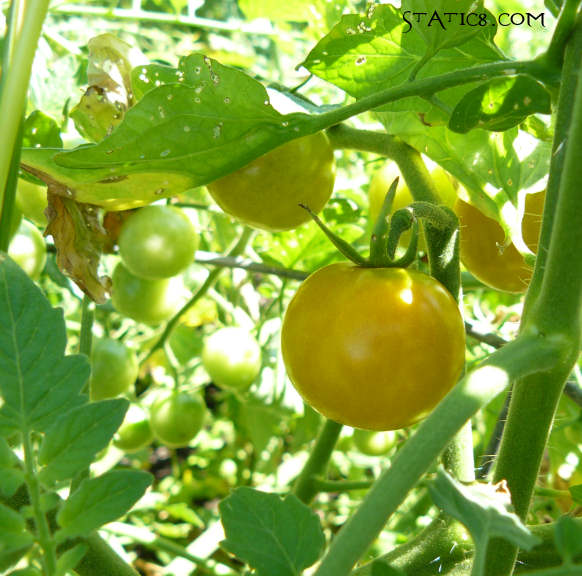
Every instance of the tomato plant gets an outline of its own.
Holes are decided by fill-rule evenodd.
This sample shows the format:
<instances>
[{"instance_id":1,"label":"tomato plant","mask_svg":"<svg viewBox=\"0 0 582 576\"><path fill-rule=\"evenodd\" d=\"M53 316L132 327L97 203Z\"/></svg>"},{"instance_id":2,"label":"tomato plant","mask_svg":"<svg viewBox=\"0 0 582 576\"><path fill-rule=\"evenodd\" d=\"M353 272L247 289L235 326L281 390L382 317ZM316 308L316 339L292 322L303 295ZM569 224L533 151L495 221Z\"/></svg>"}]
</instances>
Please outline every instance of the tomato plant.
<instances>
[{"instance_id":1,"label":"tomato plant","mask_svg":"<svg viewBox=\"0 0 582 576\"><path fill-rule=\"evenodd\" d=\"M412 194L395 162L387 162L375 172L370 182L369 191L369 217L372 224L376 221L385 199L388 190L394 179L398 177L399 181L393 201L391 211L392 213L409 205L414 201ZM441 168L437 166L430 175L442 203L450 208L454 205L457 195L450 176ZM426 241L421 230L418 246L419 250L426 251ZM401 236L401 240L406 246L411 234L408 232Z\"/></svg>"},{"instance_id":2,"label":"tomato plant","mask_svg":"<svg viewBox=\"0 0 582 576\"><path fill-rule=\"evenodd\" d=\"M182 283L179 277L175 277L168 279L146 279L133 275L122 263L118 263L113 273L112 280L112 302L116 309L121 313L139 322L155 325L167 320L175 314L180 307Z\"/></svg>"},{"instance_id":3,"label":"tomato plant","mask_svg":"<svg viewBox=\"0 0 582 576\"><path fill-rule=\"evenodd\" d=\"M31 223L23 219L11 241L9 248L8 253L31 278L35 280L39 278L46 262L46 246L44 238L38 229Z\"/></svg>"},{"instance_id":4,"label":"tomato plant","mask_svg":"<svg viewBox=\"0 0 582 576\"><path fill-rule=\"evenodd\" d=\"M118 430L114 438L114 443L116 447L128 453L136 452L147 446L152 442L154 438L149 419L149 415L137 404L132 404L129 409L122 424Z\"/></svg>"},{"instance_id":5,"label":"tomato plant","mask_svg":"<svg viewBox=\"0 0 582 576\"><path fill-rule=\"evenodd\" d=\"M455 205L455 211L460 221L460 252L463 263L471 273L483 283L493 288L507 292L520 293L526 290L532 275L532 270L527 264L513 243L505 245L505 234L499 223L485 215L472 205L459 198Z\"/></svg>"},{"instance_id":6,"label":"tomato plant","mask_svg":"<svg viewBox=\"0 0 582 576\"><path fill-rule=\"evenodd\" d=\"M90 398L95 401L114 397L127 392L134 383L138 375L138 365L135 353L122 342L111 338L102 338L95 343L92 350L91 361Z\"/></svg>"},{"instance_id":7,"label":"tomato plant","mask_svg":"<svg viewBox=\"0 0 582 576\"><path fill-rule=\"evenodd\" d=\"M47 222L45 211L47 207L47 190L46 186L35 184L24 179L19 178L16 193L16 205L25 217L40 226L45 226Z\"/></svg>"},{"instance_id":8,"label":"tomato plant","mask_svg":"<svg viewBox=\"0 0 582 576\"><path fill-rule=\"evenodd\" d=\"M458 380L464 363L464 328L461 316L455 301L442 285L430 277L417 272L400 269L383 269L361 268L346 264L333 264L317 271L302 284L287 309L283 323L281 339L282 352L289 377L298 391L309 404L330 419L359 428L374 430L392 430L408 426L425 417Z\"/></svg>"},{"instance_id":9,"label":"tomato plant","mask_svg":"<svg viewBox=\"0 0 582 576\"><path fill-rule=\"evenodd\" d=\"M213 198L223 210L237 219L252 226L269 230L284 230L294 228L310 220L310 215L298 204L303 203L314 212L319 212L329 199L333 190L335 175L335 165L333 151L325 134L321 132L314 135L294 140L279 147L258 158L242 168L209 184L208 189Z\"/></svg>"},{"instance_id":10,"label":"tomato plant","mask_svg":"<svg viewBox=\"0 0 582 576\"><path fill-rule=\"evenodd\" d=\"M356 428L353 433L353 441L355 446L362 454L370 456L381 456L390 452L395 446L397 438L395 431L374 431L358 429Z\"/></svg>"},{"instance_id":11,"label":"tomato plant","mask_svg":"<svg viewBox=\"0 0 582 576\"><path fill-rule=\"evenodd\" d=\"M154 436L161 442L170 447L179 447L188 445L202 429L207 413L203 399L196 393L174 391L169 393L162 394L155 400L150 408L150 423Z\"/></svg>"},{"instance_id":12,"label":"tomato plant","mask_svg":"<svg viewBox=\"0 0 582 576\"><path fill-rule=\"evenodd\" d=\"M258 376L261 366L261 349L253 336L242 328L234 327L226 327L215 332L206 338L202 354L202 361L205 369L215 384L223 388L241 391L247 389Z\"/></svg>"},{"instance_id":13,"label":"tomato plant","mask_svg":"<svg viewBox=\"0 0 582 576\"><path fill-rule=\"evenodd\" d=\"M120 254L125 267L136 276L149 279L167 278L177 275L192 263L197 246L197 236L192 224L184 212L178 208L170 206L155 205L142 208L133 214L123 223L118 240Z\"/></svg>"}]
</instances>

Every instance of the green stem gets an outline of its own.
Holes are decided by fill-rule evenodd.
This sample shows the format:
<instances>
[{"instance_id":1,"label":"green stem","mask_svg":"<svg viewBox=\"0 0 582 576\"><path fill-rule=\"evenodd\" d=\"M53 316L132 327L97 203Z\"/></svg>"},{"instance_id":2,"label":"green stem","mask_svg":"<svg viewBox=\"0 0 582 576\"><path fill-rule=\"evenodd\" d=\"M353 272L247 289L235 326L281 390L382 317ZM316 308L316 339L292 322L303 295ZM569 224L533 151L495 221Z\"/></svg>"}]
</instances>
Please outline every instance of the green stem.
<instances>
[{"instance_id":1,"label":"green stem","mask_svg":"<svg viewBox=\"0 0 582 576\"><path fill-rule=\"evenodd\" d=\"M326 420L323 426L307 461L300 474L297 478L293 487L292 493L302 501L308 503L314 498L317 493L317 477L322 476L326 469L330 458L340 433L343 426L340 424L330 420Z\"/></svg>"},{"instance_id":2,"label":"green stem","mask_svg":"<svg viewBox=\"0 0 582 576\"><path fill-rule=\"evenodd\" d=\"M528 292L522 324L522 334L528 333L541 340L550 338L560 342L553 369L546 374L534 374L515 383L494 477L496 481L503 479L507 480L515 511L521 519L526 518L543 454L557 405L566 380L577 360L582 340L582 226L582 197L579 193L580 169L582 162L582 83L577 82L573 101L565 96L560 100L567 108L559 108L554 150L564 154L563 170L557 178L553 172L560 167L555 157L551 167L548 193L555 210L550 233L545 211L542 237L546 247L549 236L548 256L536 263L536 273L542 274L537 268L545 264L545 268L537 286ZM517 551L515 547L504 541L494 540L490 543L486 574L493 576L504 576L512 573ZM576 83L574 76L579 76L582 57L582 17L565 55L563 91ZM569 131L563 131L569 123Z\"/></svg>"},{"instance_id":3,"label":"green stem","mask_svg":"<svg viewBox=\"0 0 582 576\"><path fill-rule=\"evenodd\" d=\"M57 567L56 543L50 531L48 521L42 508L41 499L41 490L36 471L35 462L35 456L30 433L24 433L22 441L26 474L25 478L37 532L37 539L40 546L44 553L43 558L45 576L55 576Z\"/></svg>"},{"instance_id":4,"label":"green stem","mask_svg":"<svg viewBox=\"0 0 582 576\"><path fill-rule=\"evenodd\" d=\"M79 339L79 353L90 357L92 345L92 330L94 315L91 299L86 295L84 295L82 303L81 322L81 327Z\"/></svg>"},{"instance_id":5,"label":"green stem","mask_svg":"<svg viewBox=\"0 0 582 576\"><path fill-rule=\"evenodd\" d=\"M577 12L580 7L580 0L566 0L563 4L551 41L546 52L542 55L542 59L546 60L549 66L553 66L557 68L561 67L563 62L565 46L571 34L575 24L576 16Z\"/></svg>"},{"instance_id":6,"label":"green stem","mask_svg":"<svg viewBox=\"0 0 582 576\"><path fill-rule=\"evenodd\" d=\"M2 147L0 151L0 206L3 202L4 192L17 139L19 123L25 112L25 105L32 64L43 23L48 8L49 0L15 0L13 8L13 16L10 23L11 27L10 33L11 45L9 51L9 57L5 59L3 69L2 81L0 85L0 123L2 127ZM5 65L8 58L10 63Z\"/></svg>"},{"instance_id":7,"label":"green stem","mask_svg":"<svg viewBox=\"0 0 582 576\"><path fill-rule=\"evenodd\" d=\"M187 311L206 294L218 279L224 268L216 268L211 271L203 284L190 299L167 324L160 337L140 362L144 364L157 350L162 349L170 336L173 330ZM232 248L227 252L227 257L235 257L240 255L243 251L254 233L252 229L245 227L240 238Z\"/></svg>"},{"instance_id":8,"label":"green stem","mask_svg":"<svg viewBox=\"0 0 582 576\"><path fill-rule=\"evenodd\" d=\"M485 360L480 367L462 379L419 427L392 460L391 467L380 476L356 512L335 537L317 572L316 576L346 576L377 536L390 516L402 502L408 492L428 469L453 437L478 410L505 389L511 381L531 373L549 369L554 363L558 344L551 339L543 341L523 336L497 351Z\"/></svg>"},{"instance_id":9,"label":"green stem","mask_svg":"<svg viewBox=\"0 0 582 576\"><path fill-rule=\"evenodd\" d=\"M22 139L22 131L23 123L21 122L18 129L17 136L10 165L2 204L0 206L0 251L7 251L10 243L14 215L15 205L16 191L18 179L20 156Z\"/></svg>"},{"instance_id":10,"label":"green stem","mask_svg":"<svg viewBox=\"0 0 582 576\"><path fill-rule=\"evenodd\" d=\"M60 15L66 16L79 15L87 18L92 17L118 21L148 22L154 24L165 24L213 30L224 32L233 32L247 34L255 36L271 36L282 37L288 40L295 40L293 36L280 29L262 23L258 24L239 22L230 22L193 16L188 16L141 10L117 8L109 8L97 6L80 6L64 5L51 10L51 15L55 16Z\"/></svg>"},{"instance_id":11,"label":"green stem","mask_svg":"<svg viewBox=\"0 0 582 576\"><path fill-rule=\"evenodd\" d=\"M361 98L355 102L321 114L309 120L313 123L313 132L326 129L358 115L393 101L412 96L430 96L437 92L453 87L477 81L485 81L495 77L522 74L527 74L544 81L553 80L553 70L548 68L542 61L531 60L533 61L506 61L490 63L440 75L416 80L377 92Z\"/></svg>"}]
</instances>

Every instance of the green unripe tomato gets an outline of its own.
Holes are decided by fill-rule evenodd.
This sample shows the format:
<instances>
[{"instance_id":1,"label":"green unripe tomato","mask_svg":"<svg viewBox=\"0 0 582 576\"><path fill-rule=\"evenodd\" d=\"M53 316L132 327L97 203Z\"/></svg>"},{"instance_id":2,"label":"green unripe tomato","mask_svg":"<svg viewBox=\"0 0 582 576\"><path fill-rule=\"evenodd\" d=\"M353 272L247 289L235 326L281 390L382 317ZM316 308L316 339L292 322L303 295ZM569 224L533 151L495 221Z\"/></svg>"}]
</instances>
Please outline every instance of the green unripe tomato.
<instances>
[{"instance_id":1,"label":"green unripe tomato","mask_svg":"<svg viewBox=\"0 0 582 576\"><path fill-rule=\"evenodd\" d=\"M353 436L353 442L357 449L363 454L370 456L381 456L386 454L391 451L395 444L397 437L395 431L372 431L360 429L354 429Z\"/></svg>"},{"instance_id":2,"label":"green unripe tomato","mask_svg":"<svg viewBox=\"0 0 582 576\"><path fill-rule=\"evenodd\" d=\"M259 374L261 366L261 350L255 338L247 331L238 327L227 327L219 330L208 337L205 342L202 354L203 366L215 384L222 388L234 390L246 390Z\"/></svg>"},{"instance_id":3,"label":"green unripe tomato","mask_svg":"<svg viewBox=\"0 0 582 576\"><path fill-rule=\"evenodd\" d=\"M48 205L47 196L47 186L35 184L24 179L19 178L16 193L16 205L25 217L40 226L46 226L47 222L45 211Z\"/></svg>"},{"instance_id":4,"label":"green unripe tomato","mask_svg":"<svg viewBox=\"0 0 582 576\"><path fill-rule=\"evenodd\" d=\"M40 231L31 223L23 219L18 229L9 246L8 253L13 260L22 268L31 279L38 280L46 262L46 248L45 241Z\"/></svg>"},{"instance_id":5,"label":"green unripe tomato","mask_svg":"<svg viewBox=\"0 0 582 576\"><path fill-rule=\"evenodd\" d=\"M112 301L115 308L122 314L139 322L151 325L157 325L171 318L178 310L181 304L182 278L178 276L168 279L149 280L137 277L124 267L123 263L119 263L114 270L112 277Z\"/></svg>"},{"instance_id":6,"label":"green unripe tomato","mask_svg":"<svg viewBox=\"0 0 582 576\"><path fill-rule=\"evenodd\" d=\"M178 208L165 205L155 205L141 208L127 219L122 226L118 241L121 258L126 268L138 277L152 279L167 278L177 275L192 263L198 243L198 237L191 222L184 212Z\"/></svg>"},{"instance_id":7,"label":"green unripe tomato","mask_svg":"<svg viewBox=\"0 0 582 576\"><path fill-rule=\"evenodd\" d=\"M90 399L96 401L115 397L126 392L135 381L138 375L138 365L135 353L121 342L110 338L105 338L96 342L93 346L91 356Z\"/></svg>"},{"instance_id":8,"label":"green unripe tomato","mask_svg":"<svg viewBox=\"0 0 582 576\"><path fill-rule=\"evenodd\" d=\"M152 405L150 409L150 423L154 436L162 443L169 447L176 448L186 446L192 441L202 428L206 414L206 405L198 393L174 392L160 396Z\"/></svg>"},{"instance_id":9,"label":"green unripe tomato","mask_svg":"<svg viewBox=\"0 0 582 576\"><path fill-rule=\"evenodd\" d=\"M114 445L118 448L128 453L139 451L147 446L152 442L154 437L148 416L144 410L136 404L131 404L122 423L114 438Z\"/></svg>"}]
</instances>

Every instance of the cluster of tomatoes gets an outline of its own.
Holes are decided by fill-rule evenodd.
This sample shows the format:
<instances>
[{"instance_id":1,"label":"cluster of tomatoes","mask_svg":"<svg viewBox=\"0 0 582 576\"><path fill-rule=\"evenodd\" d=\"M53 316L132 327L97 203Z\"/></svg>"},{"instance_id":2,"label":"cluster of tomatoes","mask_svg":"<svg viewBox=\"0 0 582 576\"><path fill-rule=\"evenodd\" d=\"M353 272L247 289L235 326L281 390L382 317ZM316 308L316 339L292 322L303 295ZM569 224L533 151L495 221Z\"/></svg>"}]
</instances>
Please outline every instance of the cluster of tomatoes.
<instances>
[{"instance_id":1,"label":"cluster of tomatoes","mask_svg":"<svg viewBox=\"0 0 582 576\"><path fill-rule=\"evenodd\" d=\"M199 433L208 417L206 405L201 393L192 389L156 390L142 405L133 403L127 413L125 419L116 436L115 445L126 452L135 452L149 445L154 439L169 447L180 447L188 445ZM206 338L202 354L203 366L214 383L224 389L239 392L246 390L258 376L261 368L261 349L252 335L242 328L226 327L218 330ZM131 393L140 371L136 353L119 340L104 337L95 343L92 350L91 361L90 395L92 400L101 400Z\"/></svg>"},{"instance_id":2,"label":"cluster of tomatoes","mask_svg":"<svg viewBox=\"0 0 582 576\"><path fill-rule=\"evenodd\" d=\"M421 272L399 268L378 268L338 262L318 270L302 284L288 306L282 324L281 349L289 377L306 402L328 418L361 429L381 431L400 429L424 418L456 383L464 364L464 324L456 301L437 280ZM252 226L272 231L296 228L311 218L300 203L317 212L323 207L333 192L335 169L333 149L323 132L285 144L233 173L207 185L211 195L226 213ZM186 213L171 205L152 205L137 210L124 221L118 239L120 260L112 276L112 303L121 314L148 325L158 325L175 315L180 308L181 274L193 261L198 244L198 236ZM442 203L453 209L459 218L461 259L469 271L488 286L510 292L524 292L532 271L515 245L506 243L502 226L459 197L452 179L439 167L431 173ZM126 451L137 450L155 438L169 446L185 446L196 436L208 415L201 394L176 390L158 395L145 411L135 404L129 412L115 442ZM256 379L261 367L261 350L253 337L240 328L228 327L207 338L202 355L202 363L213 382L226 389L245 390ZM120 342L106 338L94 344L92 360L91 397L96 400L126 393L138 377L138 364L133 352ZM527 195L522 226L523 241L536 253L544 198L543 193ZM389 186L399 173L394 164L387 164L375 173L370 185L369 211L372 222L377 218ZM394 196L392 212L412 203L412 197L402 178ZM17 258L16 240L26 235L45 247L37 228L24 222L14 239L11 253ZM27 269L23 260L19 262L33 277L39 273L39 262ZM427 243L421 233L418 249L425 252Z\"/></svg>"}]
</instances>

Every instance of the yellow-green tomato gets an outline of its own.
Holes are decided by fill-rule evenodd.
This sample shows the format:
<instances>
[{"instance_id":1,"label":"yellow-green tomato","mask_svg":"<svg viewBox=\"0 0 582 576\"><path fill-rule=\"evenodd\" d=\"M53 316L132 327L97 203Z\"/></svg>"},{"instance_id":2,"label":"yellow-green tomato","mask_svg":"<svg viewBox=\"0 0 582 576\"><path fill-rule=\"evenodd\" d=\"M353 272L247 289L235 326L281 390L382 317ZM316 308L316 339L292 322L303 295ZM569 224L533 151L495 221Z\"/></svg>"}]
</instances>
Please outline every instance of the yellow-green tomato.
<instances>
[{"instance_id":1,"label":"yellow-green tomato","mask_svg":"<svg viewBox=\"0 0 582 576\"><path fill-rule=\"evenodd\" d=\"M354 427L372 430L393 430L411 425L426 416L456 383L464 365L465 335L464 323L456 302L449 292L435 279L418 271L392 268L365 268L346 263L335 263L320 269L307 278L300 287L287 308L282 325L281 350L290 380L306 402L329 419Z\"/></svg>"},{"instance_id":2,"label":"yellow-green tomato","mask_svg":"<svg viewBox=\"0 0 582 576\"><path fill-rule=\"evenodd\" d=\"M178 310L181 304L182 281L180 276L167 279L145 279L134 275L120 262L114 270L112 277L112 301L115 308L122 314L139 322L150 325L157 325L171 318Z\"/></svg>"},{"instance_id":3,"label":"yellow-green tomato","mask_svg":"<svg viewBox=\"0 0 582 576\"><path fill-rule=\"evenodd\" d=\"M396 163L391 161L386 163L374 173L370 183L369 194L369 215L372 227L379 214L390 186L396 177L400 178L398 184L392 206L391 213L403 208L412 203L414 199ZM452 182L451 178L445 170L437 166L430 174L439 196L439 200L449 208L453 208L457 194ZM426 242L424 238L424 233L420 230L418 250L426 251ZM408 241L411 234L408 232L402 235L401 240L405 245Z\"/></svg>"},{"instance_id":4,"label":"yellow-green tomato","mask_svg":"<svg viewBox=\"0 0 582 576\"><path fill-rule=\"evenodd\" d=\"M335 178L335 164L333 150L326 135L322 132L291 141L269 152L236 171L211 183L207 187L212 197L223 210L235 218L252 226L268 230L281 230L292 229L310 220L310 216L299 204L304 204L314 212L319 212L331 196Z\"/></svg>"},{"instance_id":5,"label":"yellow-green tomato","mask_svg":"<svg viewBox=\"0 0 582 576\"><path fill-rule=\"evenodd\" d=\"M135 381L138 375L138 365L135 353L122 342L111 338L104 338L94 343L91 354L90 398L94 401L115 397L128 391Z\"/></svg>"},{"instance_id":6,"label":"yellow-green tomato","mask_svg":"<svg viewBox=\"0 0 582 576\"><path fill-rule=\"evenodd\" d=\"M45 241L40 231L31 223L25 220L22 220L18 229L9 246L8 253L13 260L22 268L31 279L38 280L46 262L46 246Z\"/></svg>"},{"instance_id":7,"label":"yellow-green tomato","mask_svg":"<svg viewBox=\"0 0 582 576\"><path fill-rule=\"evenodd\" d=\"M39 226L46 226L47 222L47 218L45 212L48 204L47 197L47 186L36 184L21 178L18 181L16 193L16 205L24 216Z\"/></svg>"},{"instance_id":8,"label":"yellow-green tomato","mask_svg":"<svg viewBox=\"0 0 582 576\"><path fill-rule=\"evenodd\" d=\"M202 360L204 367L215 384L223 388L234 390L244 390L248 388L259 374L261 366L261 350L255 338L245 329L237 327L227 327L219 330L208 337L205 342L202 354Z\"/></svg>"},{"instance_id":9,"label":"yellow-green tomato","mask_svg":"<svg viewBox=\"0 0 582 576\"><path fill-rule=\"evenodd\" d=\"M353 437L354 445L362 454L370 456L381 456L390 452L395 445L397 437L395 431L374 431L358 429L354 429Z\"/></svg>"},{"instance_id":10,"label":"yellow-green tomato","mask_svg":"<svg viewBox=\"0 0 582 576\"><path fill-rule=\"evenodd\" d=\"M206 415L206 406L201 396L196 393L173 391L157 398L150 408L150 424L155 437L166 446L175 448L187 446L202 429Z\"/></svg>"},{"instance_id":11,"label":"yellow-green tomato","mask_svg":"<svg viewBox=\"0 0 582 576\"><path fill-rule=\"evenodd\" d=\"M131 404L122 423L114 438L114 445L120 449L128 453L139 451L147 446L152 442L154 437L150 424L149 418L145 411L137 404Z\"/></svg>"},{"instance_id":12,"label":"yellow-green tomato","mask_svg":"<svg viewBox=\"0 0 582 576\"><path fill-rule=\"evenodd\" d=\"M198 237L190 220L183 211L176 207L164 205L156 205L143 207L133 214L123 223L118 241L119 249L122 260L127 269L137 276L150 279L168 278L179 274L193 262L198 243Z\"/></svg>"}]
</instances>

